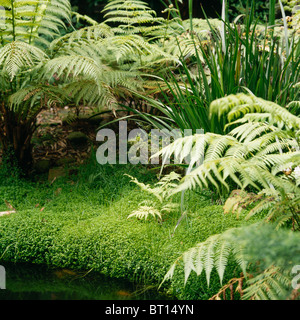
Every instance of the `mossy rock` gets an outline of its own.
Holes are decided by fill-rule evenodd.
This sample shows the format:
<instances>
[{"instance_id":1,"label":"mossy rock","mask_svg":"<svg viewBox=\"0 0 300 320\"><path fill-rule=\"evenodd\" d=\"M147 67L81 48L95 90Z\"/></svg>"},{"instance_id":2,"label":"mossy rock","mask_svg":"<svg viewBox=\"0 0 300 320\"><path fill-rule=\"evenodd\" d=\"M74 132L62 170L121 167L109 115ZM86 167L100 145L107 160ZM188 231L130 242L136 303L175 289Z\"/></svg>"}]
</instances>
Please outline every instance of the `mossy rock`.
<instances>
[{"instance_id":1,"label":"mossy rock","mask_svg":"<svg viewBox=\"0 0 300 320\"><path fill-rule=\"evenodd\" d=\"M48 181L51 182L55 179L66 176L66 172L64 168L62 167L57 167L55 168L51 168L49 171L48 177Z\"/></svg>"},{"instance_id":2,"label":"mossy rock","mask_svg":"<svg viewBox=\"0 0 300 320\"><path fill-rule=\"evenodd\" d=\"M83 145L87 144L89 139L84 133L80 132L72 132L67 136L67 140L73 145Z\"/></svg>"},{"instance_id":3,"label":"mossy rock","mask_svg":"<svg viewBox=\"0 0 300 320\"><path fill-rule=\"evenodd\" d=\"M44 173L48 172L49 168L50 170L51 161L47 159L42 159L44 160L38 160L34 165L34 169L39 173Z\"/></svg>"},{"instance_id":4,"label":"mossy rock","mask_svg":"<svg viewBox=\"0 0 300 320\"><path fill-rule=\"evenodd\" d=\"M55 161L55 165L59 167L61 166L65 166L72 163L76 162L76 159L75 159L71 157L65 157L67 158L62 158Z\"/></svg>"},{"instance_id":5,"label":"mossy rock","mask_svg":"<svg viewBox=\"0 0 300 320\"><path fill-rule=\"evenodd\" d=\"M100 125L103 120L103 116L101 115L94 115L96 116L91 116L87 118L88 123L90 123L92 125Z\"/></svg>"}]
</instances>

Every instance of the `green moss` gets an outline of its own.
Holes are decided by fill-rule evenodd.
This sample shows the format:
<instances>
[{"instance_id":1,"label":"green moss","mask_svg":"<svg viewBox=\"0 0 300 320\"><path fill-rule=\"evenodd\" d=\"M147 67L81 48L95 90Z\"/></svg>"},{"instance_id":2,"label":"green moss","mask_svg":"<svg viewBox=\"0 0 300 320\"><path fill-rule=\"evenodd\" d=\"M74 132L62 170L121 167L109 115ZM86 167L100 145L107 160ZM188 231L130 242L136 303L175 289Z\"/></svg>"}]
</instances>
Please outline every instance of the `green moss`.
<instances>
[{"instance_id":1,"label":"green moss","mask_svg":"<svg viewBox=\"0 0 300 320\"><path fill-rule=\"evenodd\" d=\"M20 181L0 182L0 199L9 201L17 208L17 213L0 218L0 257L6 261L39 263L51 266L82 270L92 269L112 277L121 278L158 286L172 263L182 252L213 234L244 224L245 220L238 220L232 215L224 215L221 205L209 205L205 196L189 195L188 206L191 212L181 223L172 237L179 216L172 216L161 225L154 221L140 221L126 218L147 196L137 186L128 183L128 178L122 174L127 172L138 177L141 182L153 182L153 176L143 167L114 166L96 167L92 165L81 168L77 177L66 177L51 184L46 181L38 185L34 182ZM196 279L193 277L184 288L182 275L179 271L173 282L164 284L164 290L170 290L182 299L206 299L218 291L220 287L218 276L212 280L209 290L202 276ZM235 270L231 268L228 276L228 280Z\"/></svg>"}]
</instances>

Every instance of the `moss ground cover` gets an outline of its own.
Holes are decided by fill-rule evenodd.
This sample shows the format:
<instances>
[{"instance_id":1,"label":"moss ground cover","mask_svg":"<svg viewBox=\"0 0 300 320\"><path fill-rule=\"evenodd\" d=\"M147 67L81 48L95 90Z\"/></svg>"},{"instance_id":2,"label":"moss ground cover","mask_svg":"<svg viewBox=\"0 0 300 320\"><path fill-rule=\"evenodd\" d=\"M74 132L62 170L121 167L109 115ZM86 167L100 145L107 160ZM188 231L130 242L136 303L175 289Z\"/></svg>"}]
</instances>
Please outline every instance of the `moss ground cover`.
<instances>
[{"instance_id":1,"label":"moss ground cover","mask_svg":"<svg viewBox=\"0 0 300 320\"><path fill-rule=\"evenodd\" d=\"M0 218L0 260L15 262L27 262L77 270L92 270L112 277L126 279L140 283L158 287L171 264L183 251L213 234L222 232L229 228L247 223L242 219L237 220L234 215L225 215L221 205L214 204L210 194L189 193L187 203L188 215L181 223L174 233L174 228L180 215L171 215L160 224L154 220L143 221L135 219L127 219L128 215L148 196L135 185L128 183L129 178L124 173L132 174L145 183L155 183L155 175L144 167L132 166L101 166L92 161L78 169L77 175L62 177L50 184L45 177L39 177L39 181L28 181L2 176L0 184L0 209L4 211L6 207L5 201L10 203L18 212ZM207 289L205 277L190 279L184 288L183 283L183 273L179 272L172 282L165 283L161 289L180 299L207 299L218 291L220 287L219 280L216 276ZM237 271L234 266L228 273L228 280Z\"/></svg>"}]
</instances>

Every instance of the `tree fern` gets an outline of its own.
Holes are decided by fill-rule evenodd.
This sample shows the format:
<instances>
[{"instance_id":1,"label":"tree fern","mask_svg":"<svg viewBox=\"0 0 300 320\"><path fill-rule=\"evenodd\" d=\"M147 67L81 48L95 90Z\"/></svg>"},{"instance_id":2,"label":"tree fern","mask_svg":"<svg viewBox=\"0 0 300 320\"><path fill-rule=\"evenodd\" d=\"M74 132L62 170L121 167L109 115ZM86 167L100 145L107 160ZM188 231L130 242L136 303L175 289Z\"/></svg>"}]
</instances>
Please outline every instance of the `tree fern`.
<instances>
[{"instance_id":1,"label":"tree fern","mask_svg":"<svg viewBox=\"0 0 300 320\"><path fill-rule=\"evenodd\" d=\"M231 229L221 234L214 235L210 237L205 241L198 244L195 247L191 248L182 254L172 265L162 281L164 282L174 276L175 269L180 263L181 260L184 266L185 282L186 283L192 271L196 272L199 277L205 271L207 283L209 286L211 271L216 268L221 283L222 283L226 266L227 266L229 256L234 252L238 263L244 270L244 267L247 262L242 259L241 251L242 249L240 245L231 240L230 236L240 229Z\"/></svg>"},{"instance_id":2,"label":"tree fern","mask_svg":"<svg viewBox=\"0 0 300 320\"><path fill-rule=\"evenodd\" d=\"M273 102L264 100L253 95L245 94L241 93L234 95L230 95L224 98L216 100L210 104L210 115L216 114L220 117L225 114L230 122L238 118L240 118L246 115L251 118L252 121L259 119L262 114L268 117L267 119L269 124L275 123L279 126L286 125L291 128L300 129L300 118L290 113L288 109L284 108ZM249 118L246 120L250 120Z\"/></svg>"},{"instance_id":3,"label":"tree fern","mask_svg":"<svg viewBox=\"0 0 300 320\"><path fill-rule=\"evenodd\" d=\"M104 23L95 24L97 25L88 26L74 31L56 39L52 41L50 45L50 49L54 54L61 51L62 46L68 46L72 47L76 42L81 42L84 40L88 42L100 40L104 38L111 37L115 34L110 27Z\"/></svg>"},{"instance_id":4,"label":"tree fern","mask_svg":"<svg viewBox=\"0 0 300 320\"><path fill-rule=\"evenodd\" d=\"M291 281L292 276L291 271L292 267L297 263L297 258L300 249L299 244L299 234L285 230L275 231L273 226L258 223L244 227L229 229L221 234L214 235L186 251L176 259L165 276L162 283L176 276L176 269L183 265L184 275L184 282L187 283L191 272L196 272L199 277L205 271L208 285L211 272L215 268L220 279L221 285L224 278L224 273L228 264L229 259L233 258L243 273L245 280L245 288L239 288L239 292L243 294L242 299L267 300L275 300L288 298L292 292ZM258 260L260 263L258 268L253 266Z\"/></svg>"},{"instance_id":5,"label":"tree fern","mask_svg":"<svg viewBox=\"0 0 300 320\"><path fill-rule=\"evenodd\" d=\"M150 8L146 2L138 0L111 0L105 7L103 11L105 13L104 17L107 24L113 23L117 23L118 27L116 31L122 33L124 32L129 33L144 33L149 32L149 25L164 21L164 19L156 17L156 12Z\"/></svg>"},{"instance_id":6,"label":"tree fern","mask_svg":"<svg viewBox=\"0 0 300 320\"><path fill-rule=\"evenodd\" d=\"M2 90L0 94L0 141L5 155L10 148L9 158L15 156L21 169L28 169L32 161L31 147L31 138L37 127L36 122L36 116L44 107L61 103L63 91L39 78L41 67L51 59L46 49L54 38L60 36L61 29L65 27L65 23L71 23L71 7L68 0L32 0L28 1L14 0L6 1L2 0L0 4L5 10L5 25L0 31L0 82Z\"/></svg>"},{"instance_id":7,"label":"tree fern","mask_svg":"<svg viewBox=\"0 0 300 320\"><path fill-rule=\"evenodd\" d=\"M40 49L36 47L29 44L18 41L14 41L3 46L0 50L0 71L3 77L8 77L9 81L12 81L18 74L27 69L33 67L42 61L47 59L46 53Z\"/></svg>"},{"instance_id":8,"label":"tree fern","mask_svg":"<svg viewBox=\"0 0 300 320\"><path fill-rule=\"evenodd\" d=\"M6 1L2 1L0 1L0 5L4 7L5 11L5 30L1 31L1 40L2 44L7 44L5 43L18 40L20 41L24 41L30 44L48 45L53 38L58 36L60 32L59 29L65 27L64 20L71 24L70 18L71 16L71 8L69 0L44 0L46 1L38 0L24 1L16 0Z\"/></svg>"}]
</instances>

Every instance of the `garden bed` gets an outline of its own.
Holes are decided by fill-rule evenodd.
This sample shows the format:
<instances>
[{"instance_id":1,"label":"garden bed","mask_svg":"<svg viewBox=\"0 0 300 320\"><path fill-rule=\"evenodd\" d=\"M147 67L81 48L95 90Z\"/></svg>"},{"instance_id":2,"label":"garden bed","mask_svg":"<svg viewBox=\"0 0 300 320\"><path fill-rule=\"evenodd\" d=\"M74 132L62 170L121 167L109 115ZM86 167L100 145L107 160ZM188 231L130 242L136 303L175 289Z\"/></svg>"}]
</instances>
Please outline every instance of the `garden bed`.
<instances>
[{"instance_id":1,"label":"garden bed","mask_svg":"<svg viewBox=\"0 0 300 320\"><path fill-rule=\"evenodd\" d=\"M14 206L17 212L0 218L0 252L1 260L19 263L25 262L75 270L92 270L115 278L126 279L138 283L158 287L171 264L182 252L213 234L222 232L229 228L245 224L244 219L237 220L234 215L224 215L222 206L213 204L209 194L190 194L188 204L189 213L174 232L174 228L179 217L178 215L171 216L160 224L156 220L140 221L134 218L127 219L128 215L137 208L138 204L147 197L136 185L128 183L128 177L124 176L125 171L133 174L143 181L153 182L153 176L144 167L102 166L91 163L80 168L77 176L63 177L50 184L46 179L37 185L32 182L8 179L1 179L0 194L1 201L0 208L5 209L4 200ZM208 299L220 289L219 279L217 275L212 277L209 289L204 276L198 277L191 276L184 288L183 272L178 271L171 283L166 281L161 290L181 299ZM224 281L231 279L238 270L229 268Z\"/></svg>"}]
</instances>

